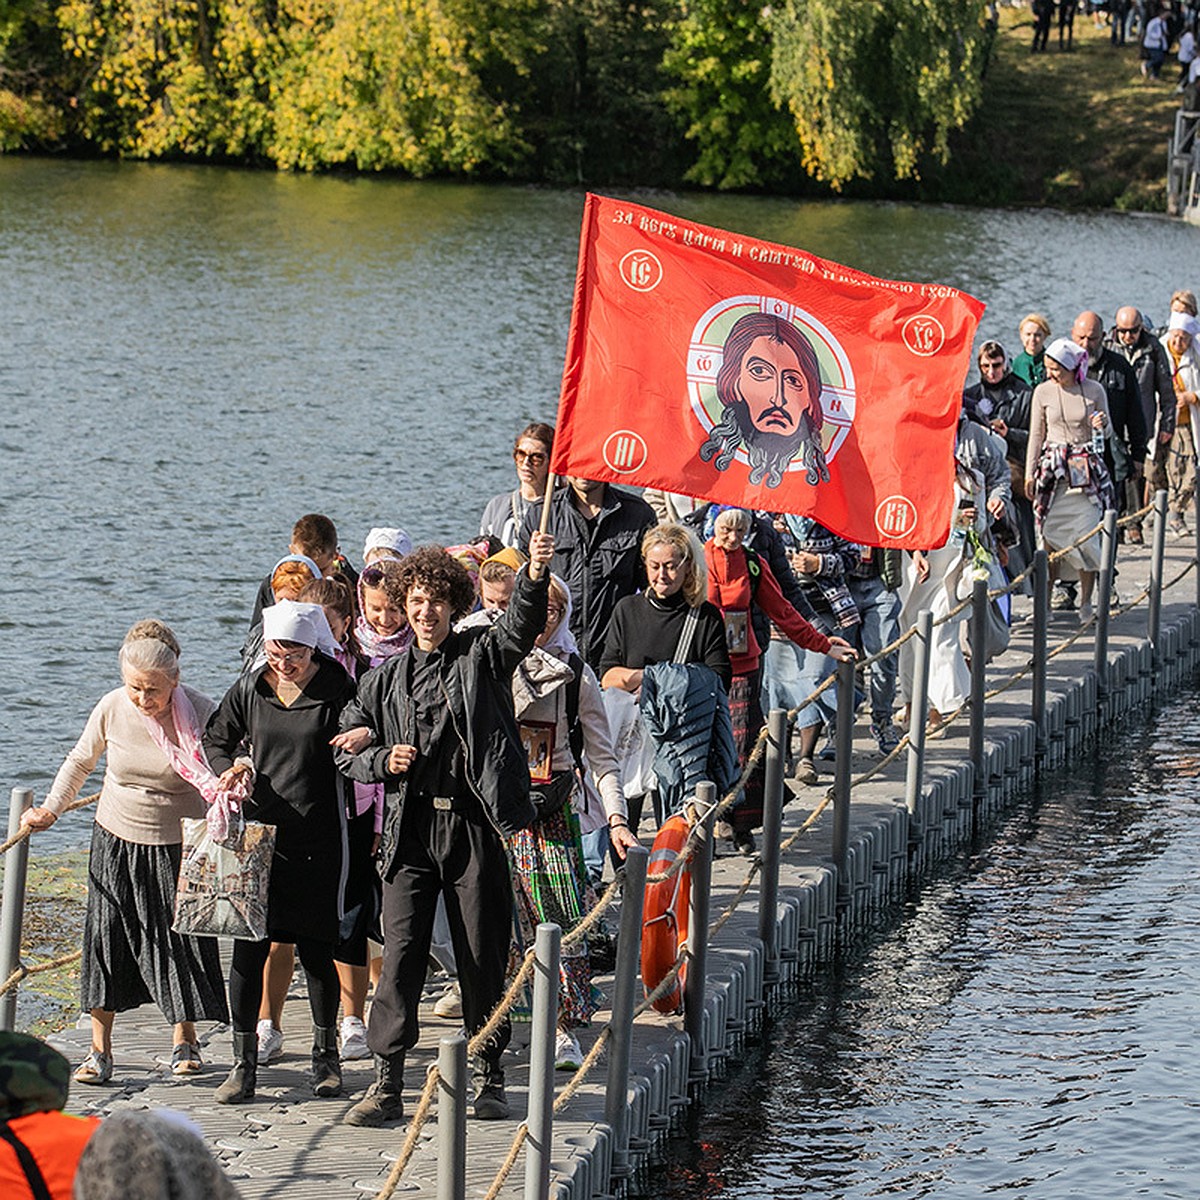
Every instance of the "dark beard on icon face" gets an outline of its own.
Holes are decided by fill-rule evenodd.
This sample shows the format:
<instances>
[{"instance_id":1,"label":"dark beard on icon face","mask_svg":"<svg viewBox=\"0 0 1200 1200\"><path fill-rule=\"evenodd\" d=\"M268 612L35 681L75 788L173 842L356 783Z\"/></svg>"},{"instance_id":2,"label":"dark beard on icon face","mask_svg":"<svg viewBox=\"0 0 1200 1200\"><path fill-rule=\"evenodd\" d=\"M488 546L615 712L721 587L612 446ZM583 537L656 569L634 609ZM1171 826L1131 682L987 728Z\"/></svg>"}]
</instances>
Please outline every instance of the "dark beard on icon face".
<instances>
[{"instance_id":1,"label":"dark beard on icon face","mask_svg":"<svg viewBox=\"0 0 1200 1200\"><path fill-rule=\"evenodd\" d=\"M736 411L737 423L750 463L749 483L754 486L764 481L769 488L779 486L790 463L805 440L808 422L802 419L797 429L786 434L764 432L754 427L750 422L748 412L743 405Z\"/></svg>"}]
</instances>

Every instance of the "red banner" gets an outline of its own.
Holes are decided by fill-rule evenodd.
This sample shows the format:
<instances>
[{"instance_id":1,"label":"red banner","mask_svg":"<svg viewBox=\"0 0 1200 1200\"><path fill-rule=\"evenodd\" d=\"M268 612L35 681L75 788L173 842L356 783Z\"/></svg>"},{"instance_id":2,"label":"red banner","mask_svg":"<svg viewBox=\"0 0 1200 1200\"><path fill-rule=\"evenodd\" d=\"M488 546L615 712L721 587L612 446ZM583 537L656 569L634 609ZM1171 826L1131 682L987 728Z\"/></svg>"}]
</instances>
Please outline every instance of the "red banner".
<instances>
[{"instance_id":1,"label":"red banner","mask_svg":"<svg viewBox=\"0 0 1200 1200\"><path fill-rule=\"evenodd\" d=\"M585 206L573 310L552 461L554 473L652 487L749 508L807 514L849 540L871 545L919 548L941 545L947 536L952 502L954 434L973 338L985 305L952 287L878 279L794 249L717 230L630 203L589 195Z\"/></svg>"}]
</instances>

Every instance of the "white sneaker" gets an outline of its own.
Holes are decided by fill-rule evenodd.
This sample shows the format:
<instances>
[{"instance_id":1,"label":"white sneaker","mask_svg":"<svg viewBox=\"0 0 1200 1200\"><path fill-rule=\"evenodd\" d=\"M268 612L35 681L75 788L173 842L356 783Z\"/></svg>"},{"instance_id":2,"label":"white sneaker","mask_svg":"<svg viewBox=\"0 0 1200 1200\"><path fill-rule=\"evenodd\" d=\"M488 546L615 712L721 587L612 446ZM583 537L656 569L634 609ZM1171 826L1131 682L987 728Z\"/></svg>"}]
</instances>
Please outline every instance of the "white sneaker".
<instances>
[{"instance_id":1,"label":"white sneaker","mask_svg":"<svg viewBox=\"0 0 1200 1200\"><path fill-rule=\"evenodd\" d=\"M259 1063L265 1063L277 1060L282 1056L283 1048L283 1036L281 1031L275 1028L270 1019L262 1019L257 1024L258 1052Z\"/></svg>"},{"instance_id":2,"label":"white sneaker","mask_svg":"<svg viewBox=\"0 0 1200 1200\"><path fill-rule=\"evenodd\" d=\"M568 1031L559 1029L556 1037L555 1060L555 1069L561 1070L577 1071L582 1066L583 1056L579 1043L575 1036Z\"/></svg>"},{"instance_id":3,"label":"white sneaker","mask_svg":"<svg viewBox=\"0 0 1200 1200\"><path fill-rule=\"evenodd\" d=\"M346 1060L358 1060L368 1058L372 1055L367 1043L366 1027L362 1019L354 1016L349 1016L344 1018L341 1024L341 1059Z\"/></svg>"},{"instance_id":4,"label":"white sneaker","mask_svg":"<svg viewBox=\"0 0 1200 1200\"><path fill-rule=\"evenodd\" d=\"M461 1020L463 1016L460 987L457 981L453 981L447 987L442 995L433 1005L433 1014L439 1018L451 1020Z\"/></svg>"}]
</instances>

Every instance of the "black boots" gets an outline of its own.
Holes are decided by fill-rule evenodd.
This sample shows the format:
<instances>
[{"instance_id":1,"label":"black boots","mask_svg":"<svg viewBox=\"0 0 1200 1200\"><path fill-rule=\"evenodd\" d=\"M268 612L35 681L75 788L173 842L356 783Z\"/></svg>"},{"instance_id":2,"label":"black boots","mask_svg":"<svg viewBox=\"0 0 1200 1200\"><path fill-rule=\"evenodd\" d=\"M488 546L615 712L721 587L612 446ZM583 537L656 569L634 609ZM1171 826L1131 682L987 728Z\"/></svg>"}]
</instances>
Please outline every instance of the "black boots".
<instances>
[{"instance_id":1,"label":"black boots","mask_svg":"<svg viewBox=\"0 0 1200 1200\"><path fill-rule=\"evenodd\" d=\"M342 1087L341 1067L335 1027L325 1028L314 1026L313 1036L311 1086L314 1096L321 1098L331 1098L340 1094Z\"/></svg>"},{"instance_id":2,"label":"black boots","mask_svg":"<svg viewBox=\"0 0 1200 1200\"><path fill-rule=\"evenodd\" d=\"M214 1095L215 1102L222 1104L244 1103L253 1099L255 1094L258 1053L257 1032L246 1033L234 1032L232 1036L234 1064L227 1078L217 1089Z\"/></svg>"},{"instance_id":3,"label":"black boots","mask_svg":"<svg viewBox=\"0 0 1200 1200\"><path fill-rule=\"evenodd\" d=\"M475 1092L474 1105L474 1116L481 1120L503 1120L511 1115L504 1088L504 1072L497 1061L477 1055L472 1061L472 1080Z\"/></svg>"},{"instance_id":4,"label":"black boots","mask_svg":"<svg viewBox=\"0 0 1200 1200\"><path fill-rule=\"evenodd\" d=\"M355 1126L376 1126L401 1120L404 1114L402 1095L405 1054L401 1052L390 1056L376 1056L376 1080L369 1088L364 1098L354 1105L344 1117L344 1123Z\"/></svg>"}]
</instances>

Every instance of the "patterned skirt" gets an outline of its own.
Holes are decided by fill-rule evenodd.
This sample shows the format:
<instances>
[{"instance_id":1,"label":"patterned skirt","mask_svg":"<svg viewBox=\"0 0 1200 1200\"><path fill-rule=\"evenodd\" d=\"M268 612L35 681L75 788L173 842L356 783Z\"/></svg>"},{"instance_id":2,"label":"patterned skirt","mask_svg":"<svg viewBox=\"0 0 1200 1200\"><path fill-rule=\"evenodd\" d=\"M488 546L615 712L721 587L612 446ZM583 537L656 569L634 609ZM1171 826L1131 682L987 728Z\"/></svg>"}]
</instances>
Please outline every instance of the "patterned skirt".
<instances>
[{"instance_id":1,"label":"patterned skirt","mask_svg":"<svg viewBox=\"0 0 1200 1200\"><path fill-rule=\"evenodd\" d=\"M183 936L171 930L182 845L143 845L126 841L94 824L91 845L81 971L81 1009L123 1012L151 1002L156 1003L170 1024L196 1020L229 1021L224 982L216 939Z\"/></svg>"},{"instance_id":2,"label":"patterned skirt","mask_svg":"<svg viewBox=\"0 0 1200 1200\"><path fill-rule=\"evenodd\" d=\"M583 857L578 817L568 803L556 813L513 835L509 840L512 861L518 929L524 947L532 946L539 922L559 924L565 938L595 903ZM587 938L563 951L560 961L559 1020L565 1026L585 1025L599 1006L600 994L592 984Z\"/></svg>"},{"instance_id":3,"label":"patterned skirt","mask_svg":"<svg viewBox=\"0 0 1200 1200\"><path fill-rule=\"evenodd\" d=\"M765 723L761 702L761 668L747 675L734 675L729 692L729 700L734 741L738 755L739 768L743 769ZM749 832L762 825L764 796L764 770L761 760L747 779L742 796L729 811L726 818L736 832Z\"/></svg>"}]
</instances>

